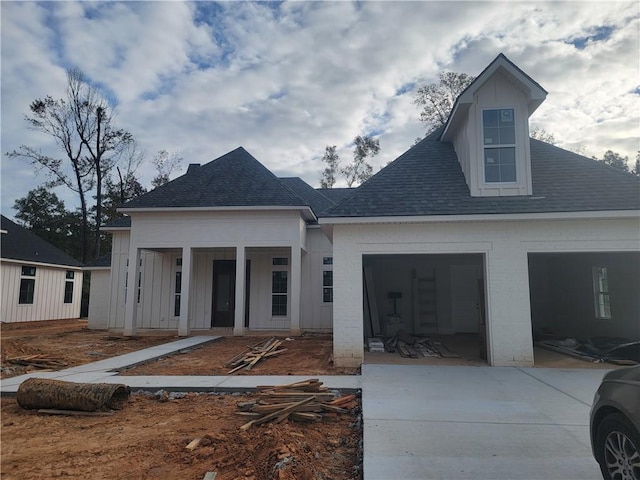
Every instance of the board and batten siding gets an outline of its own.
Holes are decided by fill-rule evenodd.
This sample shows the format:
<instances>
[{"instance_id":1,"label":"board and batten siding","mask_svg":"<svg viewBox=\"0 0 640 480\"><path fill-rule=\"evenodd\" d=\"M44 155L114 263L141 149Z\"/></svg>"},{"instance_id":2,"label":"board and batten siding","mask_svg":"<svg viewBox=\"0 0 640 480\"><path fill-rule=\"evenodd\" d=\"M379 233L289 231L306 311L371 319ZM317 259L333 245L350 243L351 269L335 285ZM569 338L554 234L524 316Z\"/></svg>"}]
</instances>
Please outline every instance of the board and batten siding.
<instances>
[{"instance_id":1,"label":"board and batten siding","mask_svg":"<svg viewBox=\"0 0 640 480\"><path fill-rule=\"evenodd\" d=\"M94 269L90 271L90 288L88 318L88 329L107 329L109 320L110 294L110 269L106 268Z\"/></svg>"},{"instance_id":2,"label":"board and batten siding","mask_svg":"<svg viewBox=\"0 0 640 480\"><path fill-rule=\"evenodd\" d=\"M81 291L83 273L76 267L53 267L29 262L17 263L3 261L1 265L1 273L2 283L1 287L2 295L1 320L8 323L19 322L65 319L76 319L80 317ZM35 278L34 297L32 304L18 304L21 278ZM72 303L64 304L65 282L74 281ZM21 277L22 266L36 266L36 277ZM66 280L66 271L74 271L74 280Z\"/></svg>"},{"instance_id":3,"label":"board and batten siding","mask_svg":"<svg viewBox=\"0 0 640 480\"><path fill-rule=\"evenodd\" d=\"M323 265L323 258L333 256L333 249L330 241L318 226L307 227L307 252L302 256L301 315L301 321L300 326L302 330L311 331L328 331L332 330L333 310L333 303L323 303L323 271L333 271L333 265Z\"/></svg>"}]
</instances>

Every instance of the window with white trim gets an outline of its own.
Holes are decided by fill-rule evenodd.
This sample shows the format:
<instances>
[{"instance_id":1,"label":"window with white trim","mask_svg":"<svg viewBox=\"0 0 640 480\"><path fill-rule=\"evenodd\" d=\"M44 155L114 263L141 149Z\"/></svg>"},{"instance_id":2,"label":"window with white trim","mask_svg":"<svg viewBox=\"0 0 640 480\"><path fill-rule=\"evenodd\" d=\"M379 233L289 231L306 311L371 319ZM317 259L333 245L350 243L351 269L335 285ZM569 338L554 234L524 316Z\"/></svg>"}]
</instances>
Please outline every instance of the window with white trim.
<instances>
[{"instance_id":1,"label":"window with white trim","mask_svg":"<svg viewBox=\"0 0 640 480\"><path fill-rule=\"evenodd\" d=\"M595 311L596 318L601 319L611 319L610 301L608 279L608 272L607 267L601 267L595 266L593 269L593 283L594 289Z\"/></svg>"},{"instance_id":2,"label":"window with white trim","mask_svg":"<svg viewBox=\"0 0 640 480\"><path fill-rule=\"evenodd\" d=\"M64 303L66 304L73 303L74 277L74 271L66 271L65 289L64 294Z\"/></svg>"},{"instance_id":3,"label":"window with white trim","mask_svg":"<svg viewBox=\"0 0 640 480\"><path fill-rule=\"evenodd\" d=\"M323 303L333 303L333 270L323 270Z\"/></svg>"},{"instance_id":4,"label":"window with white trim","mask_svg":"<svg viewBox=\"0 0 640 480\"><path fill-rule=\"evenodd\" d=\"M486 183L508 183L517 181L516 166L515 113L514 108L504 108L500 109L487 109L482 111L483 156L484 160L484 178Z\"/></svg>"},{"instance_id":5,"label":"window with white trim","mask_svg":"<svg viewBox=\"0 0 640 480\"><path fill-rule=\"evenodd\" d=\"M288 271L277 270L272 272L272 316L287 316L288 291Z\"/></svg>"},{"instance_id":6,"label":"window with white trim","mask_svg":"<svg viewBox=\"0 0 640 480\"><path fill-rule=\"evenodd\" d=\"M22 266L21 271L21 278L19 294L19 304L33 304L34 302L35 285L36 267L26 266Z\"/></svg>"}]
</instances>

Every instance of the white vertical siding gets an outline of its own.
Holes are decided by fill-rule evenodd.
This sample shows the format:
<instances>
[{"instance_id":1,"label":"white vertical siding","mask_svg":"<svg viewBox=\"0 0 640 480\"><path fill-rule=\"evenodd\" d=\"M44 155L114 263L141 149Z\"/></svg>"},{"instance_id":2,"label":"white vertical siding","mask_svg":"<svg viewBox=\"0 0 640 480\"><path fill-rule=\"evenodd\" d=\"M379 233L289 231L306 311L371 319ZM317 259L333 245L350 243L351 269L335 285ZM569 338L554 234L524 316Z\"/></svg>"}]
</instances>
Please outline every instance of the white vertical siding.
<instances>
[{"instance_id":1,"label":"white vertical siding","mask_svg":"<svg viewBox=\"0 0 640 480\"><path fill-rule=\"evenodd\" d=\"M333 269L331 265L327 266L323 265L323 257L332 257L333 246L320 228L313 227L308 229L306 237L307 241L307 252L302 259L302 272L301 287L302 291L301 310L301 321L300 326L302 330L322 331L332 329L333 303L323 303L323 271Z\"/></svg>"},{"instance_id":2,"label":"white vertical siding","mask_svg":"<svg viewBox=\"0 0 640 480\"><path fill-rule=\"evenodd\" d=\"M18 322L63 319L80 318L81 289L83 274L78 270L74 270L63 267L58 268L27 263L2 262L2 308L2 322ZM22 265L36 266L36 271L33 304L18 304L21 279ZM74 271L74 286L72 303L64 304L64 296L67 270Z\"/></svg>"},{"instance_id":3,"label":"white vertical siding","mask_svg":"<svg viewBox=\"0 0 640 480\"><path fill-rule=\"evenodd\" d=\"M112 242L111 274L110 283L110 291L111 295L110 302L108 327L112 329L119 329L124 328L125 300L127 295L126 290L127 262L129 251L129 245L130 235L129 231L119 231L113 233Z\"/></svg>"},{"instance_id":4,"label":"white vertical siding","mask_svg":"<svg viewBox=\"0 0 640 480\"><path fill-rule=\"evenodd\" d=\"M103 269L99 270L92 270L90 273L90 293L88 325L89 329L107 329L109 324L110 292L110 280L111 274L109 269Z\"/></svg>"}]
</instances>

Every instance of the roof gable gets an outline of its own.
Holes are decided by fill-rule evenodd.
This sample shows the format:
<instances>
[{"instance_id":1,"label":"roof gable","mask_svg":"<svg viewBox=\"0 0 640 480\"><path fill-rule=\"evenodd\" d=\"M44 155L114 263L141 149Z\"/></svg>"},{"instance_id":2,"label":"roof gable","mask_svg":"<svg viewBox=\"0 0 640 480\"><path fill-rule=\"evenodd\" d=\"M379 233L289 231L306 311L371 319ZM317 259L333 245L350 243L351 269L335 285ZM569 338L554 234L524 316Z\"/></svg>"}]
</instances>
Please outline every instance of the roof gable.
<instances>
[{"instance_id":1,"label":"roof gable","mask_svg":"<svg viewBox=\"0 0 640 480\"><path fill-rule=\"evenodd\" d=\"M303 206L307 204L271 172L243 148L240 147L202 166L191 165L187 173L166 184L130 201L123 205L122 209L153 208L190 208L213 207L236 207Z\"/></svg>"},{"instance_id":2,"label":"roof gable","mask_svg":"<svg viewBox=\"0 0 640 480\"><path fill-rule=\"evenodd\" d=\"M6 259L49 264L64 266L79 267L83 264L76 260L66 253L36 235L27 229L15 223L2 215L0 228L4 232L0 235L1 249L1 258Z\"/></svg>"},{"instance_id":3,"label":"roof gable","mask_svg":"<svg viewBox=\"0 0 640 480\"><path fill-rule=\"evenodd\" d=\"M442 134L442 140L449 141L453 138L453 133L464 119L467 111L474 100L475 93L495 74L501 74L508 78L516 87L525 93L528 103L528 114L531 115L540 105L545 100L547 93L539 84L506 57L504 54L500 53L474 80L458 97L454 104Z\"/></svg>"}]
</instances>

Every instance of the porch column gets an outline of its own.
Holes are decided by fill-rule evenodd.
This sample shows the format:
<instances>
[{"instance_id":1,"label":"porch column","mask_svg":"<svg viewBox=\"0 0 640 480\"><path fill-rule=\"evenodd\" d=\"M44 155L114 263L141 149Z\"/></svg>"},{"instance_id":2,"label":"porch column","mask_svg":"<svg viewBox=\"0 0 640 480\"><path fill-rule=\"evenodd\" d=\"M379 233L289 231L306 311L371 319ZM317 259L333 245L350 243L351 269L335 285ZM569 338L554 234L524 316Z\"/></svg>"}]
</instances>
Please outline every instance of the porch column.
<instances>
[{"instance_id":1,"label":"porch column","mask_svg":"<svg viewBox=\"0 0 640 480\"><path fill-rule=\"evenodd\" d=\"M235 304L234 327L233 332L234 336L242 336L245 331L245 274L246 268L245 249L244 245L238 245L236 248L236 274L235 297Z\"/></svg>"},{"instance_id":2,"label":"porch column","mask_svg":"<svg viewBox=\"0 0 640 480\"><path fill-rule=\"evenodd\" d=\"M189 319L190 291L191 272L192 252L192 248L188 246L182 248L182 263L181 286L180 317L178 327L178 336L188 336L190 332Z\"/></svg>"},{"instance_id":3,"label":"porch column","mask_svg":"<svg viewBox=\"0 0 640 480\"><path fill-rule=\"evenodd\" d=\"M291 248L291 297L290 328L292 336L300 333L300 321L301 305L300 301L301 293L301 258L302 252L299 245L293 245Z\"/></svg>"},{"instance_id":4,"label":"porch column","mask_svg":"<svg viewBox=\"0 0 640 480\"><path fill-rule=\"evenodd\" d=\"M138 285L139 265L141 257L141 250L135 246L132 246L129 251L125 299L125 317L123 333L124 336L132 336L136 334L136 329L138 304L137 300L138 292Z\"/></svg>"}]
</instances>

